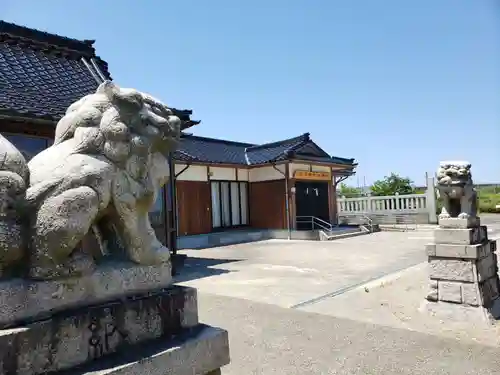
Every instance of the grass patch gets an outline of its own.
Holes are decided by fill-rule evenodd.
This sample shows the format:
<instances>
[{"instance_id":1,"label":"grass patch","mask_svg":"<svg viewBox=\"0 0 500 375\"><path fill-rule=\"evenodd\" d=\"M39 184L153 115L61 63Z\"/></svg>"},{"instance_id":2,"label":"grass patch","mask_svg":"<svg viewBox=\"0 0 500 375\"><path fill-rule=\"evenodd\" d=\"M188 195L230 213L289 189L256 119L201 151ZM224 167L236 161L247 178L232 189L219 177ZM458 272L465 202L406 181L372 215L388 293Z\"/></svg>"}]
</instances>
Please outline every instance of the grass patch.
<instances>
[{"instance_id":1,"label":"grass patch","mask_svg":"<svg viewBox=\"0 0 500 375\"><path fill-rule=\"evenodd\" d=\"M478 209L479 213L500 213L500 208L496 208L497 205L500 205L500 187L489 187L485 188L481 188L477 189L478 197ZM437 214L441 213L442 205L442 200L438 198L437 203Z\"/></svg>"}]
</instances>

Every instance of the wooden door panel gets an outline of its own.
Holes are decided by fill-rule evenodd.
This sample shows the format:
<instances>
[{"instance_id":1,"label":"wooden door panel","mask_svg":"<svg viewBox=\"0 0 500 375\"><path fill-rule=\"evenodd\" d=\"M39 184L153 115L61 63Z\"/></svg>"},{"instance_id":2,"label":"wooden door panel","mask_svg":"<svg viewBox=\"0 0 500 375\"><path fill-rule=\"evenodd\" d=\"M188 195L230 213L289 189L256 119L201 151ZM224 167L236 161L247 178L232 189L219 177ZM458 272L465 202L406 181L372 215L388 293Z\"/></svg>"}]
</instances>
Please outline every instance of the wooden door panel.
<instances>
[{"instance_id":1,"label":"wooden door panel","mask_svg":"<svg viewBox=\"0 0 500 375\"><path fill-rule=\"evenodd\" d=\"M209 182L187 181L176 181L178 213L179 231L178 235L188 235L208 233L211 231L211 213L210 209L211 201Z\"/></svg>"},{"instance_id":2,"label":"wooden door panel","mask_svg":"<svg viewBox=\"0 0 500 375\"><path fill-rule=\"evenodd\" d=\"M275 181L256 182L250 183L249 190L249 200L250 224L253 228L266 229L282 229L286 228L285 199L285 180L277 180Z\"/></svg>"}]
</instances>

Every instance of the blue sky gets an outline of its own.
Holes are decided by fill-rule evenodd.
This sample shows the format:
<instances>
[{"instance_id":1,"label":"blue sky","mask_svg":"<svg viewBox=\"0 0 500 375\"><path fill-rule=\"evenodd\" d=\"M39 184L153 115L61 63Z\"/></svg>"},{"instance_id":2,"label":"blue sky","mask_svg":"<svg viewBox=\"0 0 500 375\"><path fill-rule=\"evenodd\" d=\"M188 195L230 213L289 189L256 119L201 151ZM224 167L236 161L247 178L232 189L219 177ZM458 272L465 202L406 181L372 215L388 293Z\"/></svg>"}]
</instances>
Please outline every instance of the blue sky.
<instances>
[{"instance_id":1,"label":"blue sky","mask_svg":"<svg viewBox=\"0 0 500 375\"><path fill-rule=\"evenodd\" d=\"M423 183L425 172L433 172L441 159L458 159L471 161L476 182L500 182L500 4L494 0L426 0L412 1L390 0L263 0L243 1L217 0L77 1L55 0L1 0L0 19L80 39L96 39L97 53L109 63L113 79L122 86L134 87L158 97L173 106L194 109L194 117L203 121L193 132L198 135L257 143L279 140L308 132L319 145L334 156L353 157L359 162L358 179L370 183L392 172L408 176L419 184Z\"/></svg>"}]
</instances>

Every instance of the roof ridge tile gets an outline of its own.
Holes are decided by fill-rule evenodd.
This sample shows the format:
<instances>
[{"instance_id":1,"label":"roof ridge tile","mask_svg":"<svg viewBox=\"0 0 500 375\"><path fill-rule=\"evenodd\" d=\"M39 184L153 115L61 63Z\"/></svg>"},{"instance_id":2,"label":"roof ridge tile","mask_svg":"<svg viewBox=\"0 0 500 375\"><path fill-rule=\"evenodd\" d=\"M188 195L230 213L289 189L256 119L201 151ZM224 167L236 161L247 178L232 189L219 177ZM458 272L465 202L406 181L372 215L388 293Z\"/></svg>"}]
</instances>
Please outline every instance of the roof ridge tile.
<instances>
[{"instance_id":1,"label":"roof ridge tile","mask_svg":"<svg viewBox=\"0 0 500 375\"><path fill-rule=\"evenodd\" d=\"M261 148L268 148L280 146L295 141L304 141L309 140L310 133L303 133L301 135L279 141L277 141L261 144L250 147L249 151L257 150Z\"/></svg>"},{"instance_id":2,"label":"roof ridge tile","mask_svg":"<svg viewBox=\"0 0 500 375\"><path fill-rule=\"evenodd\" d=\"M7 36L29 42L34 45L42 45L58 47L59 48L72 50L92 55L95 55L95 49L93 46L96 40L80 40L63 36L56 34L7 22L0 19L0 33L4 38Z\"/></svg>"}]
</instances>

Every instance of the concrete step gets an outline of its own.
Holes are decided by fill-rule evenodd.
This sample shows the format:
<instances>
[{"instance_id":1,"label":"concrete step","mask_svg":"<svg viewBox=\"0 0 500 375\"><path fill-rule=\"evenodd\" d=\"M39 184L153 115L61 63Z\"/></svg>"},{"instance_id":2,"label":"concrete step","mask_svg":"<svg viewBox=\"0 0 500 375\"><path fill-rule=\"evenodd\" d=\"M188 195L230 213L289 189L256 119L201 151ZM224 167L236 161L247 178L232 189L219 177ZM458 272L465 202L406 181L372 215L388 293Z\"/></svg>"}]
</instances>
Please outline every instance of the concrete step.
<instances>
[{"instance_id":1,"label":"concrete step","mask_svg":"<svg viewBox=\"0 0 500 375\"><path fill-rule=\"evenodd\" d=\"M344 233L332 235L328 235L324 232L320 232L320 240L323 241L333 241L333 240L349 238L364 235L371 234L371 232L363 231L359 230L355 232Z\"/></svg>"}]
</instances>

